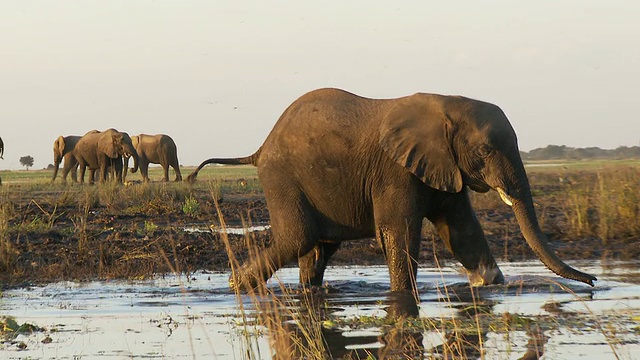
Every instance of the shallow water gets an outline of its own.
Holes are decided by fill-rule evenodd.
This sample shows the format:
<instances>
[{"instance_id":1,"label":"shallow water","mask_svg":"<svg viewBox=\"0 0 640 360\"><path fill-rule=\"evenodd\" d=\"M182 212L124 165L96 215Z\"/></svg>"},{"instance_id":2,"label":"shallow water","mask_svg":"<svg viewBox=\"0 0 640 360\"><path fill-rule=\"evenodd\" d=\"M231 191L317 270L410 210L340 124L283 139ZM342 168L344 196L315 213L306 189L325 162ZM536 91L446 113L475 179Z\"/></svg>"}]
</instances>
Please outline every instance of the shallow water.
<instances>
[{"instance_id":1,"label":"shallow water","mask_svg":"<svg viewBox=\"0 0 640 360\"><path fill-rule=\"evenodd\" d=\"M245 322L236 297L227 287L228 273L197 273L187 277L164 276L144 281L106 281L85 283L65 282L4 292L0 301L0 315L14 317L17 322L43 327L45 331L17 337L0 345L0 358L17 359L170 358L243 359L249 349L255 358L271 359L273 354L263 327L254 325L256 304L247 296L243 296ZM541 353L548 359L640 359L640 263L611 263L593 262L571 263L581 270L594 274L599 280L595 288L556 277L538 262L500 264L508 285L483 287L472 292L466 284L466 278L454 269L420 268L417 280L420 290L419 319L436 322L445 319L459 321L461 329L475 321L470 312L494 313L496 319L522 319L539 332L515 329L501 330L495 327L501 322L475 326L475 335L464 340L471 345L466 351L467 358L482 357L489 359L519 359L529 351ZM391 326L379 323L363 324L363 319L383 319L395 303L389 296L389 281L386 267L333 267L328 269L325 277L331 291L322 298L320 308L330 321L320 321L327 348L335 358L354 352L364 357L368 354L382 354L398 344L398 332ZM422 354L442 353L450 332L421 329L400 333L402 341L409 337L416 341ZM278 281L293 288L297 282L297 268L280 270L270 285L288 305L280 310L299 309L288 313L304 313L297 298L290 299L280 293ZM299 319L283 316L293 328ZM251 335L243 336L244 324ZM19 343L25 343L26 349L18 350ZM272 298L262 298L268 305ZM43 343L44 338L50 338L51 342Z\"/></svg>"},{"instance_id":2,"label":"shallow water","mask_svg":"<svg viewBox=\"0 0 640 360\"><path fill-rule=\"evenodd\" d=\"M202 227L202 225L198 224L190 224L182 228L183 231L190 233L194 233L211 232L233 234L240 235L244 235L248 233L259 231L264 231L270 229L270 225L261 225L242 227L227 226L223 228Z\"/></svg>"}]
</instances>

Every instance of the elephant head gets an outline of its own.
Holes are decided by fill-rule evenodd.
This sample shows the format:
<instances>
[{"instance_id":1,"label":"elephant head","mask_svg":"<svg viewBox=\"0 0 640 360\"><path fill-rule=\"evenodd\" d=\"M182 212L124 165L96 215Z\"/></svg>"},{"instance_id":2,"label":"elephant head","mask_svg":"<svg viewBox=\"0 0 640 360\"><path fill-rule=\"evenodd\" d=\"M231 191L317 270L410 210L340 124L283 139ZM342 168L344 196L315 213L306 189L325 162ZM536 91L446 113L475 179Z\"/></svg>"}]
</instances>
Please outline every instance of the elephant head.
<instances>
[{"instance_id":1,"label":"elephant head","mask_svg":"<svg viewBox=\"0 0 640 360\"><path fill-rule=\"evenodd\" d=\"M530 187L524 166L519 154L516 135L503 111L495 105L465 98L424 94L417 94L399 100L383 121L379 139L381 147L393 159L431 187L445 192L459 192L465 184L474 191L485 192L491 189L496 190L504 202L512 207L521 231L529 245L540 259L550 270L563 277L580 281L592 285L596 278L573 268L564 263L549 246L536 218Z\"/></svg>"},{"instance_id":2,"label":"elephant head","mask_svg":"<svg viewBox=\"0 0 640 360\"><path fill-rule=\"evenodd\" d=\"M57 169L58 165L62 162L62 159L66 152L65 151L65 138L62 136L60 136L55 140L53 148L54 160L54 164Z\"/></svg>"},{"instance_id":3,"label":"elephant head","mask_svg":"<svg viewBox=\"0 0 640 360\"><path fill-rule=\"evenodd\" d=\"M102 136L98 142L98 148L108 157L112 159L123 157L125 158L130 157L134 157L134 173L137 169L138 165L138 155L128 134L124 132L120 132L110 129L104 132L109 134L109 136Z\"/></svg>"},{"instance_id":4,"label":"elephant head","mask_svg":"<svg viewBox=\"0 0 640 360\"><path fill-rule=\"evenodd\" d=\"M66 146L66 140L64 136L59 136L55 141L53 146L54 162L54 167L53 180L55 180L57 176L60 163L61 163L63 158L69 151Z\"/></svg>"}]
</instances>

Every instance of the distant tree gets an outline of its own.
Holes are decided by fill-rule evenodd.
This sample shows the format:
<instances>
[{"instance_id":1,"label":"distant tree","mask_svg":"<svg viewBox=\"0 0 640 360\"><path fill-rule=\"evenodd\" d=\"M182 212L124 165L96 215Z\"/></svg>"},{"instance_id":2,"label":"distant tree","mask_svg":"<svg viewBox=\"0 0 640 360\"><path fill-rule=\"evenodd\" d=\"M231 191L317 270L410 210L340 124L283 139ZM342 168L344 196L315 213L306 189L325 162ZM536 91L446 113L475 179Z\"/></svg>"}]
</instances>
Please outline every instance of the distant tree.
<instances>
[{"instance_id":1,"label":"distant tree","mask_svg":"<svg viewBox=\"0 0 640 360\"><path fill-rule=\"evenodd\" d=\"M20 158L20 162L22 166L25 166L28 171L29 167L32 167L34 163L34 160L32 156L28 155Z\"/></svg>"}]
</instances>

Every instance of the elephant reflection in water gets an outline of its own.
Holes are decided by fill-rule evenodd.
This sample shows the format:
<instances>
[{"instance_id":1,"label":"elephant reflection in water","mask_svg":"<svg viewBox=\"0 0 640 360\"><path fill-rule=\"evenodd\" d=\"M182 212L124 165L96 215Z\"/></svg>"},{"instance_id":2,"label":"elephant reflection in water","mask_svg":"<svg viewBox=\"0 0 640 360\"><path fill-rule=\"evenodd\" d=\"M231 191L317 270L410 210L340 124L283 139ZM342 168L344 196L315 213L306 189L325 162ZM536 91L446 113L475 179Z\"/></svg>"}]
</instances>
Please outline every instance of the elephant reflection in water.
<instances>
[{"instance_id":1,"label":"elephant reflection in water","mask_svg":"<svg viewBox=\"0 0 640 360\"><path fill-rule=\"evenodd\" d=\"M391 293L385 310L389 319L394 319L393 324L380 327L381 334L372 333L355 336L351 334L345 337L344 328L322 327L322 320L327 318L327 314L341 309L328 307L325 299L317 298L310 302L300 298L300 304L308 303L317 304L312 308L307 308L300 312L308 315L306 323L299 317L293 322L287 322L285 328L289 333L278 338L288 344L278 344L277 349L287 349L286 354L281 352L275 358L284 359L305 357L303 353L313 346L316 348L321 347L324 354L330 358L351 359L375 358L380 359L426 359L439 358L448 359L459 358L472 359L486 356L483 348L488 340L489 327L480 325L476 317L494 313L495 303L481 300L476 297L474 301L464 301L465 295L455 301L458 305L453 306L459 311L455 318L457 323L454 330L441 334L439 329L433 329L442 343L431 348L425 339L425 335L429 330L419 327L405 326L405 320L417 317L418 307L414 300L408 297ZM525 360L538 359L543 355L548 338L536 323L531 323L525 331L529 339L526 345L526 351L519 359ZM309 339L309 333L321 333L321 339ZM308 331L315 321L316 332ZM315 345L309 345L308 341L313 341Z\"/></svg>"},{"instance_id":2,"label":"elephant reflection in water","mask_svg":"<svg viewBox=\"0 0 640 360\"><path fill-rule=\"evenodd\" d=\"M327 318L327 314L341 309L328 306L323 294L301 294L300 304L315 304L299 312L306 315L306 322L301 316L296 318L296 322L286 322L284 327L289 333L279 337L279 340L286 343L277 344L276 349L286 349L277 354L274 358L279 359L304 358L310 349L321 347L323 354L329 358L344 359L363 359L367 358L390 359L417 359L424 358L423 333L414 328L405 328L403 320L408 318L417 316L417 305L415 299L405 293L391 293L385 309L389 317L396 325L382 327L382 334L373 333L356 336L344 336L344 329L322 326L322 321ZM310 338L309 333L321 335L321 339ZM317 329L311 330L315 325Z\"/></svg>"},{"instance_id":3,"label":"elephant reflection in water","mask_svg":"<svg viewBox=\"0 0 640 360\"><path fill-rule=\"evenodd\" d=\"M456 329L445 334L442 344L427 350L427 353L446 359L456 359L460 358L469 359L481 358L485 356L483 347L487 340L487 335L490 329L486 326L482 326L476 317L488 314L492 314L495 303L491 302L480 302L476 299L475 303L467 303L454 306L458 311ZM526 332L529 339L526 346L527 350L520 360L529 360L538 359L544 354L544 346L549 339L536 324L532 322L527 329ZM506 321L509 321L510 314L505 313Z\"/></svg>"}]
</instances>

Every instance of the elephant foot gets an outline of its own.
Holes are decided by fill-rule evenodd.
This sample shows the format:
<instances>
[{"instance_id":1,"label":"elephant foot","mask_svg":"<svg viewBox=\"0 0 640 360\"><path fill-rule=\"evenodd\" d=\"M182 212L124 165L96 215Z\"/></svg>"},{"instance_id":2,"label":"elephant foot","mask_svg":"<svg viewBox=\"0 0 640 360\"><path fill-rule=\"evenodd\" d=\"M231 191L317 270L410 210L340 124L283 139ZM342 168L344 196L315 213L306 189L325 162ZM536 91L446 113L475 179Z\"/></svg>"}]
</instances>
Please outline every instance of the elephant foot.
<instances>
[{"instance_id":1,"label":"elephant foot","mask_svg":"<svg viewBox=\"0 0 640 360\"><path fill-rule=\"evenodd\" d=\"M389 294L388 305L385 309L388 318L393 319L407 318L418 317L419 313L418 302L418 295L411 291L396 291Z\"/></svg>"},{"instance_id":2,"label":"elephant foot","mask_svg":"<svg viewBox=\"0 0 640 360\"><path fill-rule=\"evenodd\" d=\"M300 284L298 288L294 293L299 294L324 295L338 292L337 290L327 284L321 285L314 285L306 283L304 284Z\"/></svg>"},{"instance_id":3,"label":"elephant foot","mask_svg":"<svg viewBox=\"0 0 640 360\"><path fill-rule=\"evenodd\" d=\"M235 292L248 292L258 287L260 283L264 284L263 280L262 282L248 271L248 269L241 269L230 275L229 280L229 288Z\"/></svg>"},{"instance_id":4,"label":"elephant foot","mask_svg":"<svg viewBox=\"0 0 640 360\"><path fill-rule=\"evenodd\" d=\"M472 271L468 271L469 280L470 286L482 286L496 284L504 284L504 277L501 271L497 266L489 268L481 265L477 269Z\"/></svg>"}]
</instances>

